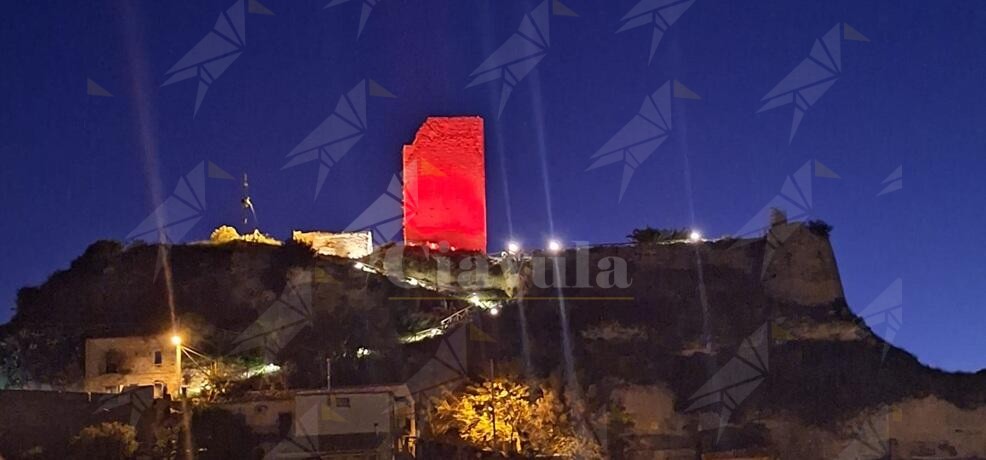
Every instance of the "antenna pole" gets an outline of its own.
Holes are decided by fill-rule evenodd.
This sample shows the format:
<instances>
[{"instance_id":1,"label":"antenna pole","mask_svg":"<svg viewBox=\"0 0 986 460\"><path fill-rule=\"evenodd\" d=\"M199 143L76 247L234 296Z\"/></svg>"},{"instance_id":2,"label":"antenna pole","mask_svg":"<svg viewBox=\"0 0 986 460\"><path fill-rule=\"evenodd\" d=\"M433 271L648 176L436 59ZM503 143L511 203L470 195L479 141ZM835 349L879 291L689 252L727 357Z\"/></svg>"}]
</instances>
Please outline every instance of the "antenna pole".
<instances>
[{"instance_id":1,"label":"antenna pole","mask_svg":"<svg viewBox=\"0 0 986 460\"><path fill-rule=\"evenodd\" d=\"M255 230L259 225L257 218L255 208L252 202L249 191L249 183L247 174L243 173L242 190L242 196L241 200L243 220L244 229L246 229L249 221L250 214L253 214L254 226Z\"/></svg>"}]
</instances>

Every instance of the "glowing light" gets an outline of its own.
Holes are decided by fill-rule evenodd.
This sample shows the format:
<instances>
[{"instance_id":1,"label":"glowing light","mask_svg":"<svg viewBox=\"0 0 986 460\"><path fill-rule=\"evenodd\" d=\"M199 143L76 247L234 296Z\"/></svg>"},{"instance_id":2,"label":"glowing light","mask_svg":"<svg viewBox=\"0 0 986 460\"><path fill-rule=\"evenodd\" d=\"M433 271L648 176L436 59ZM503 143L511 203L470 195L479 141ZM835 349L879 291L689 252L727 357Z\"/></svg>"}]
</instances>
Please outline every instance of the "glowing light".
<instances>
[{"instance_id":1,"label":"glowing light","mask_svg":"<svg viewBox=\"0 0 986 460\"><path fill-rule=\"evenodd\" d=\"M359 358L365 358L370 356L375 353L371 350L363 347L359 347L356 351L356 357Z\"/></svg>"},{"instance_id":2,"label":"glowing light","mask_svg":"<svg viewBox=\"0 0 986 460\"><path fill-rule=\"evenodd\" d=\"M514 241L509 241L507 244L507 249L508 253L515 254L519 252L520 252L521 248L520 244L518 242Z\"/></svg>"},{"instance_id":3,"label":"glowing light","mask_svg":"<svg viewBox=\"0 0 986 460\"><path fill-rule=\"evenodd\" d=\"M561 251L562 249L562 244L557 240L553 239L548 242L547 248L549 252L553 253L557 253Z\"/></svg>"},{"instance_id":4,"label":"glowing light","mask_svg":"<svg viewBox=\"0 0 986 460\"><path fill-rule=\"evenodd\" d=\"M438 328L430 328L425 330L410 334L399 339L401 343L412 343L417 342L438 336L443 333L442 329Z\"/></svg>"},{"instance_id":5,"label":"glowing light","mask_svg":"<svg viewBox=\"0 0 986 460\"><path fill-rule=\"evenodd\" d=\"M689 237L689 241L694 242L698 242L702 240L702 234L699 232L694 230L690 233Z\"/></svg>"},{"instance_id":6,"label":"glowing light","mask_svg":"<svg viewBox=\"0 0 986 460\"><path fill-rule=\"evenodd\" d=\"M500 310L498 306L493 306L489 311L490 315L493 316L498 316Z\"/></svg>"},{"instance_id":7,"label":"glowing light","mask_svg":"<svg viewBox=\"0 0 986 460\"><path fill-rule=\"evenodd\" d=\"M269 375L278 373L282 369L279 365L271 363L261 365L250 368L245 371L244 372L241 377L243 379L248 379L260 375Z\"/></svg>"},{"instance_id":8,"label":"glowing light","mask_svg":"<svg viewBox=\"0 0 986 460\"><path fill-rule=\"evenodd\" d=\"M475 305L480 305L480 299L478 295L479 294L473 293L468 298L469 302Z\"/></svg>"},{"instance_id":9,"label":"glowing light","mask_svg":"<svg viewBox=\"0 0 986 460\"><path fill-rule=\"evenodd\" d=\"M365 266L364 265L363 263L359 262L355 262L354 265L355 268L361 270L363 270Z\"/></svg>"},{"instance_id":10,"label":"glowing light","mask_svg":"<svg viewBox=\"0 0 986 460\"><path fill-rule=\"evenodd\" d=\"M172 335L170 338L171 343L175 346L180 346L182 343L182 339L179 335L175 334L177 335Z\"/></svg>"}]
</instances>

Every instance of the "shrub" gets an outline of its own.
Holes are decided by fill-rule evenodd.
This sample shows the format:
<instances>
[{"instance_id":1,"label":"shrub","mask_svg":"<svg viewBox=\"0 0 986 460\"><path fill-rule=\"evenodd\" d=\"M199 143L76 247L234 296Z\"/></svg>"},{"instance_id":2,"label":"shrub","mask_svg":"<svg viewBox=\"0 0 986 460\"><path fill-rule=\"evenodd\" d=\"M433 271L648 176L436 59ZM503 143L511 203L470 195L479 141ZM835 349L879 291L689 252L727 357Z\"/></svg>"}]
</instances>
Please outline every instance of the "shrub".
<instances>
[{"instance_id":1,"label":"shrub","mask_svg":"<svg viewBox=\"0 0 986 460\"><path fill-rule=\"evenodd\" d=\"M73 452L73 457L84 460L93 459L123 460L132 458L138 447L135 430L132 426L116 422L105 422L98 425L89 426L82 429L79 434L72 439L70 446Z\"/></svg>"},{"instance_id":2,"label":"shrub","mask_svg":"<svg viewBox=\"0 0 986 460\"><path fill-rule=\"evenodd\" d=\"M240 235L234 227L224 225L215 229L210 236L210 241L216 244L223 244L236 241L240 241L278 246L282 245L281 242L270 236L262 233L256 229L251 233Z\"/></svg>"},{"instance_id":3,"label":"shrub","mask_svg":"<svg viewBox=\"0 0 986 460\"><path fill-rule=\"evenodd\" d=\"M240 236L236 229L230 226L223 225L215 229L210 236L210 241L214 243L221 244L238 240Z\"/></svg>"},{"instance_id":4,"label":"shrub","mask_svg":"<svg viewBox=\"0 0 986 460\"><path fill-rule=\"evenodd\" d=\"M655 243L682 240L687 240L690 232L686 229L660 229L648 227L640 229L634 229L627 237L635 243Z\"/></svg>"},{"instance_id":5,"label":"shrub","mask_svg":"<svg viewBox=\"0 0 986 460\"><path fill-rule=\"evenodd\" d=\"M811 220L806 223L807 228L814 234L819 236L828 237L830 234L833 228L831 225L822 220Z\"/></svg>"}]
</instances>

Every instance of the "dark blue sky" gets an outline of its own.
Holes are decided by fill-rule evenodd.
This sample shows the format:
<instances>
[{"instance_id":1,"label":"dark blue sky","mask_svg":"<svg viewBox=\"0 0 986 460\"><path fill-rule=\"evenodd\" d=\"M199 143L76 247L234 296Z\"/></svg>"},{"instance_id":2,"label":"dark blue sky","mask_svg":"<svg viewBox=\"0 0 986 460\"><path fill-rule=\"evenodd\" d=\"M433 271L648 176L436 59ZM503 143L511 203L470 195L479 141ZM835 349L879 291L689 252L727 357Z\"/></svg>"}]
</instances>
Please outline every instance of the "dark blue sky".
<instances>
[{"instance_id":1,"label":"dark blue sky","mask_svg":"<svg viewBox=\"0 0 986 460\"><path fill-rule=\"evenodd\" d=\"M614 242L637 226L699 227L710 237L734 232L778 193L783 180L812 158L841 175L841 180L815 179L811 214L834 224L833 241L850 305L859 312L898 278L903 281L903 323L892 339L925 362L948 369L976 370L986 366L983 210L986 139L986 52L986 4L974 1L697 1L668 31L648 66L649 28L614 33L636 1L563 0L579 17L550 17L550 49L532 73L519 82L498 120L499 82L467 88L470 73L517 30L522 16L536 5L526 1L380 0L358 40L359 1L324 10L327 0L260 0L276 15L247 15L244 53L213 83L194 119L195 83L191 80L161 87L167 71L208 32L232 0L177 2L112 0L92 2L16 2L0 17L0 94L5 109L0 117L0 232L4 237L0 282L1 322L11 316L17 287L43 282L52 270L63 268L97 238L123 239L156 205L150 189L157 180L166 197L181 176L206 159L237 175L248 171L263 230L285 238L292 228L343 229L382 192L399 166L400 150L427 115L478 114L487 118L488 197L491 250L512 232L529 246L538 246L552 230L569 241ZM644 97L675 78L703 98L673 101L674 130L666 142L638 168L621 202L618 165L586 172L591 156L637 112ZM287 154L331 113L340 95L364 78L374 79L398 97L368 100L366 135L330 173L321 194L313 201L317 171L313 164L281 170ZM815 40L843 21L871 40L842 42L842 72L835 84L811 107L790 144L791 105L757 114L762 98L808 55ZM214 226L239 220L238 183L209 180L207 211L185 239L203 239ZM906 174L906 187L880 196L883 180L900 166ZM86 95L87 77L115 95L111 98Z\"/></svg>"}]
</instances>

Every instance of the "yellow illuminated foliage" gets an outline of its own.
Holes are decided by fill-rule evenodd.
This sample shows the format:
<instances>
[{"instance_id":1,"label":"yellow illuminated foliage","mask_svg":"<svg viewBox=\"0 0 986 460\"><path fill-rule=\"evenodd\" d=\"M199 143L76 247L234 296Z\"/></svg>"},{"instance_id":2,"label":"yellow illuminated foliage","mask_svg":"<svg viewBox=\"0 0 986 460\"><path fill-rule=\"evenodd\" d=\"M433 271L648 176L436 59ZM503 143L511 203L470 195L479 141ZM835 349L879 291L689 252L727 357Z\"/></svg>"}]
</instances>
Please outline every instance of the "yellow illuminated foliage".
<instances>
[{"instance_id":1,"label":"yellow illuminated foliage","mask_svg":"<svg viewBox=\"0 0 986 460\"><path fill-rule=\"evenodd\" d=\"M210 241L214 243L226 243L237 240L241 237L240 236L236 229L230 226L223 225L215 229L210 236Z\"/></svg>"},{"instance_id":2,"label":"yellow illuminated foliage","mask_svg":"<svg viewBox=\"0 0 986 460\"><path fill-rule=\"evenodd\" d=\"M247 242L279 246L283 243L268 235L261 233L258 229L250 233L241 236L234 227L224 225L215 229L210 236L210 241L217 244L222 244L237 241L243 241Z\"/></svg>"},{"instance_id":3,"label":"yellow illuminated foliage","mask_svg":"<svg viewBox=\"0 0 986 460\"><path fill-rule=\"evenodd\" d=\"M497 378L472 385L457 393L448 392L434 401L434 408L430 422L432 430L437 434L453 435L478 448L525 455L578 457L583 458L602 458L598 445L587 436L576 436L576 429L556 392L544 386L533 392L529 386L507 378Z\"/></svg>"}]
</instances>

